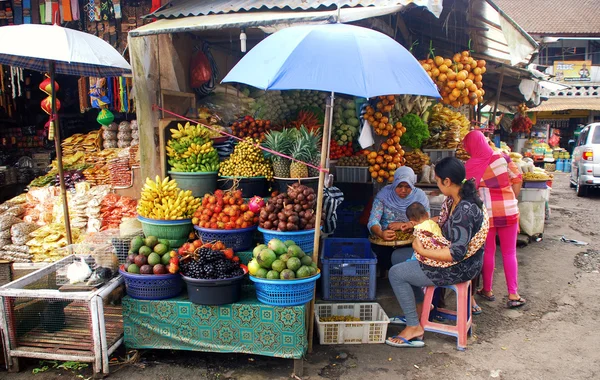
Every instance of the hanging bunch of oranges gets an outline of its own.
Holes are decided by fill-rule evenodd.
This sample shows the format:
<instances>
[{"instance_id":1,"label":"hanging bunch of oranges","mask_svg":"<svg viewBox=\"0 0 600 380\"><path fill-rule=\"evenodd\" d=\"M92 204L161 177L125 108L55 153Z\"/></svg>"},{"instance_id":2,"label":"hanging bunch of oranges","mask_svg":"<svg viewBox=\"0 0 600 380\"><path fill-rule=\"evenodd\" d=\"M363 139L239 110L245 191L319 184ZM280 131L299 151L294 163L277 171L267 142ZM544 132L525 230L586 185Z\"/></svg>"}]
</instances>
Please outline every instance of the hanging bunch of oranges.
<instances>
[{"instance_id":1,"label":"hanging bunch of oranges","mask_svg":"<svg viewBox=\"0 0 600 380\"><path fill-rule=\"evenodd\" d=\"M404 157L405 152L404 151L399 143L399 136L395 135L395 136L388 138L385 142L381 143L380 148L377 152L373 151L367 151L363 154L367 155L369 166L369 171L374 181L381 183L385 181L392 182L393 180L395 170L399 167L404 165L406 161ZM397 130L398 132L402 130Z\"/></svg>"},{"instance_id":2,"label":"hanging bunch of oranges","mask_svg":"<svg viewBox=\"0 0 600 380\"><path fill-rule=\"evenodd\" d=\"M471 56L469 51L464 51L461 53L457 53L450 59L439 56L420 61L422 66L436 84L442 96L442 102L447 105L451 105L456 108L465 105L475 105L483 102L483 98L485 94L483 87L483 75L486 71L486 60L476 60Z\"/></svg>"},{"instance_id":3,"label":"hanging bunch of oranges","mask_svg":"<svg viewBox=\"0 0 600 380\"><path fill-rule=\"evenodd\" d=\"M396 99L394 95L390 95L386 96L378 96L376 106L374 107L370 105L366 107L366 112L365 119L368 120L374 131L377 135L384 136L393 136L395 131L401 127L401 123L393 124L390 118L391 112L396 102Z\"/></svg>"}]
</instances>

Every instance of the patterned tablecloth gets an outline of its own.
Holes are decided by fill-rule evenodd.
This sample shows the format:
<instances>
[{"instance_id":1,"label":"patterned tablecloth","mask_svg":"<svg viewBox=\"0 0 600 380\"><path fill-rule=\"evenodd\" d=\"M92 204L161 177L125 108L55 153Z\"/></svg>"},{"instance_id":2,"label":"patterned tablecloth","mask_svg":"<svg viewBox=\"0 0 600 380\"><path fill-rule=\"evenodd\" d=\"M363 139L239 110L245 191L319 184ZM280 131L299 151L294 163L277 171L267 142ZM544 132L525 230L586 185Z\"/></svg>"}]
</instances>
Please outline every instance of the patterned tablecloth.
<instances>
[{"instance_id":1,"label":"patterned tablecloth","mask_svg":"<svg viewBox=\"0 0 600 380\"><path fill-rule=\"evenodd\" d=\"M241 301L232 305L214 306L197 305L190 302L185 294L172 299L157 301L136 300L127 296L123 300L124 341L128 349L168 349L197 351L246 353L291 359L301 359L307 350L307 338L305 318L306 306L286 307L275 307L259 303L253 294L244 293Z\"/></svg>"}]
</instances>

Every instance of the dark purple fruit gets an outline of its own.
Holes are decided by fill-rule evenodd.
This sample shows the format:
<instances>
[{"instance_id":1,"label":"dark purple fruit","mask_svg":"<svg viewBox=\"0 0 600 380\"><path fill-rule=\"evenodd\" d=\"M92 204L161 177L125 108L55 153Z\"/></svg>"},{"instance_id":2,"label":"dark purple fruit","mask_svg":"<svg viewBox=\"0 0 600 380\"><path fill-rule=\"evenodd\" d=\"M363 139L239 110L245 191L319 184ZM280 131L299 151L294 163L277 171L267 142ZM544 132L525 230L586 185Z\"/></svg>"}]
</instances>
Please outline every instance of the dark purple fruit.
<instances>
[{"instance_id":1,"label":"dark purple fruit","mask_svg":"<svg viewBox=\"0 0 600 380\"><path fill-rule=\"evenodd\" d=\"M146 265L142 265L140 268L140 274L152 274L153 272L153 267L147 264Z\"/></svg>"},{"instance_id":2,"label":"dark purple fruit","mask_svg":"<svg viewBox=\"0 0 600 380\"><path fill-rule=\"evenodd\" d=\"M162 264L158 264L153 267L153 273L157 275L166 274L167 272L166 266Z\"/></svg>"},{"instance_id":3,"label":"dark purple fruit","mask_svg":"<svg viewBox=\"0 0 600 380\"><path fill-rule=\"evenodd\" d=\"M134 262L139 268L140 266L140 274L141 272L141 267L147 264L147 257L143 255L137 255L134 260Z\"/></svg>"}]
</instances>

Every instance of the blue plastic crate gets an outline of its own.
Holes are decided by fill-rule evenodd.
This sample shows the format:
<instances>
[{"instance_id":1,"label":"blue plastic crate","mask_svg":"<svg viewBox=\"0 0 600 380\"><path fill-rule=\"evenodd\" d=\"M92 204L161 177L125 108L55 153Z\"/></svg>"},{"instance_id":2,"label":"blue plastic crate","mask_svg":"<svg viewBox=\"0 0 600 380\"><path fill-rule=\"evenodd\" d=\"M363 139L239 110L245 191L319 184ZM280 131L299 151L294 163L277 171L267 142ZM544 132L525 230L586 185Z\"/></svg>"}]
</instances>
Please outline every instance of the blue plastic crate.
<instances>
[{"instance_id":1,"label":"blue plastic crate","mask_svg":"<svg viewBox=\"0 0 600 380\"><path fill-rule=\"evenodd\" d=\"M324 242L322 262L323 266L323 299L328 300L357 301L374 300L376 296L376 273L377 259L371 249L371 245L368 239L326 238Z\"/></svg>"}]
</instances>

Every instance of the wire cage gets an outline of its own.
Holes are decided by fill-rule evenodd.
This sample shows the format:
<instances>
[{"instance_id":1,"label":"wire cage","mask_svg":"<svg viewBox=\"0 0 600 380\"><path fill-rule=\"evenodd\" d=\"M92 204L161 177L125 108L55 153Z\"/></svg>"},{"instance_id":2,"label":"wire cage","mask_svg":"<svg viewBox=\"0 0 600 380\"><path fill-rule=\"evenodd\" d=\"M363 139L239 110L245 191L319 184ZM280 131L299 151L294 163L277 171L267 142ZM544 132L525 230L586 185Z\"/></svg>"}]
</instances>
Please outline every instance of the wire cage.
<instances>
[{"instance_id":1,"label":"wire cage","mask_svg":"<svg viewBox=\"0 0 600 380\"><path fill-rule=\"evenodd\" d=\"M111 229L100 232L87 237L86 239L86 243L93 244L105 244L109 243L113 246L119 260L119 263L122 264L126 261L131 244L131 241L138 236L143 236L143 232L141 228L123 237L118 229Z\"/></svg>"},{"instance_id":2,"label":"wire cage","mask_svg":"<svg viewBox=\"0 0 600 380\"><path fill-rule=\"evenodd\" d=\"M118 274L118 267L119 263L113 245L106 243L102 244L77 244L69 245L61 249L61 255L66 258L55 265L56 269L56 284L60 286L71 283L68 277L68 269L71 264L75 262L85 262L92 272L97 272L90 276L89 284L98 283L107 281ZM102 274L99 277L96 273Z\"/></svg>"},{"instance_id":3,"label":"wire cage","mask_svg":"<svg viewBox=\"0 0 600 380\"><path fill-rule=\"evenodd\" d=\"M36 271L0 288L0 325L6 350L6 360L9 370L18 371L18 358L22 357L55 360L91 362L95 373L109 373L108 358L123 341L123 325L120 301L124 294L123 280L119 275L97 289L77 292L62 292L58 290L62 285L57 270L78 259L76 256L69 256L57 262Z\"/></svg>"}]
</instances>

